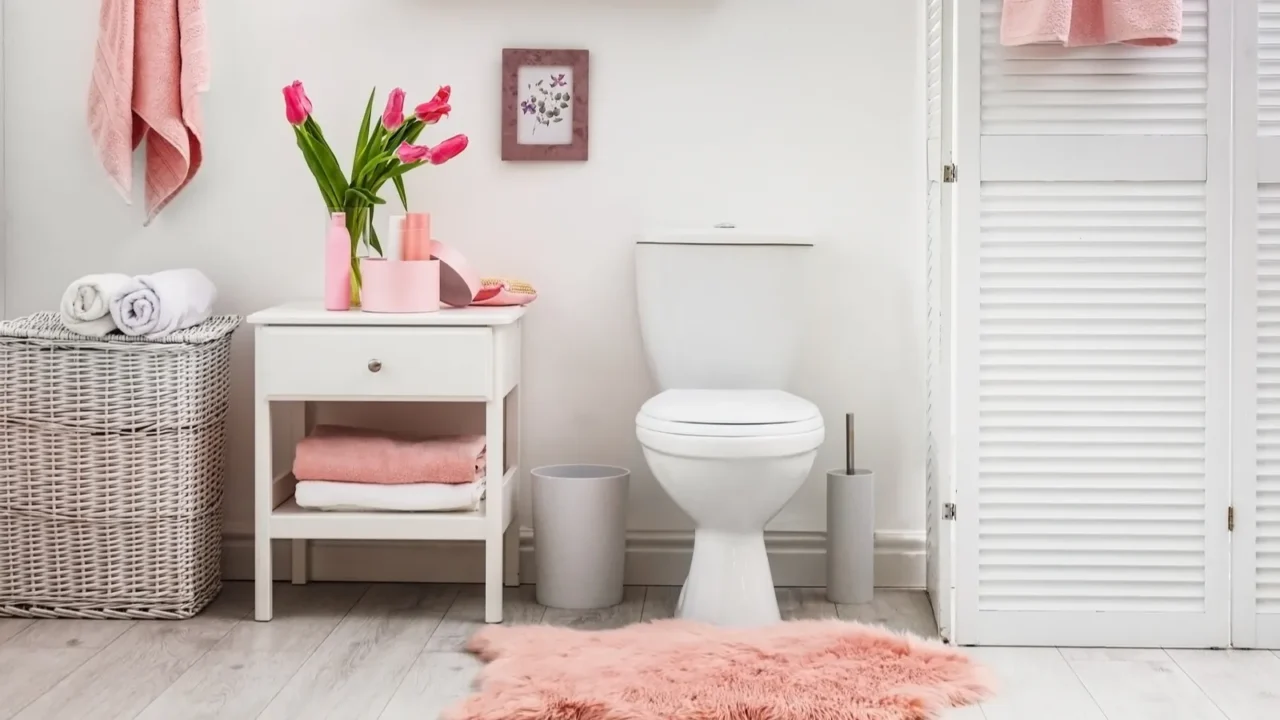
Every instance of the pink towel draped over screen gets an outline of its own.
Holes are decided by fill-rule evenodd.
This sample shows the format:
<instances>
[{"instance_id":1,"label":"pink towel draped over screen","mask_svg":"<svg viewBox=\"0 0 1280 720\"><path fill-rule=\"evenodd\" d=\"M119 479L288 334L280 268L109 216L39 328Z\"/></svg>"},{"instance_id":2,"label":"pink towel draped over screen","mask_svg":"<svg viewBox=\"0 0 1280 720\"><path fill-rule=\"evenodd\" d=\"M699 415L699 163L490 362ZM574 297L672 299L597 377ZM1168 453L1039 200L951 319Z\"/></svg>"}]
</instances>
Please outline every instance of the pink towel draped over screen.
<instances>
[{"instance_id":1,"label":"pink towel draped over screen","mask_svg":"<svg viewBox=\"0 0 1280 720\"><path fill-rule=\"evenodd\" d=\"M146 138L145 198L148 224L192 179L202 163L202 122L198 94L208 89L209 68L204 8L205 0L102 0L99 31L89 94L88 122L94 146L109 178L127 202L132 200L132 151Z\"/></svg>"},{"instance_id":2,"label":"pink towel draped over screen","mask_svg":"<svg viewBox=\"0 0 1280 720\"><path fill-rule=\"evenodd\" d=\"M462 484L474 482L484 476L486 468L486 437L479 435L469 435L418 440L387 433L363 429L334 426L318 426L313 433L298 443L292 472L297 479L392 485L418 483Z\"/></svg>"},{"instance_id":3,"label":"pink towel draped over screen","mask_svg":"<svg viewBox=\"0 0 1280 720\"><path fill-rule=\"evenodd\" d=\"M1182 27L1182 0L1004 0L1001 22L1001 44L1011 46L1039 43L1056 43L1071 47L1121 43L1149 46L1172 45L1180 39Z\"/></svg>"}]
</instances>

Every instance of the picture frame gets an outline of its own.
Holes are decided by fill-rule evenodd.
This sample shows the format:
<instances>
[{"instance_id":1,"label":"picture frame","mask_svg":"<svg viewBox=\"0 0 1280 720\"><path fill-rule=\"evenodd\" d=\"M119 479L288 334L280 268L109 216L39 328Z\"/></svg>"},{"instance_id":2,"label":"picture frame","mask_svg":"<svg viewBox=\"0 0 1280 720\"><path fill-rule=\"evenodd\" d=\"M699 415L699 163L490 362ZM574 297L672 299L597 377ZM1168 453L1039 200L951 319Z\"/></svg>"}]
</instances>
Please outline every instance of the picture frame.
<instances>
[{"instance_id":1,"label":"picture frame","mask_svg":"<svg viewBox=\"0 0 1280 720\"><path fill-rule=\"evenodd\" d=\"M581 49L549 49L507 48L502 51L502 131L501 156L503 161L587 161L589 146L589 51Z\"/></svg>"}]
</instances>

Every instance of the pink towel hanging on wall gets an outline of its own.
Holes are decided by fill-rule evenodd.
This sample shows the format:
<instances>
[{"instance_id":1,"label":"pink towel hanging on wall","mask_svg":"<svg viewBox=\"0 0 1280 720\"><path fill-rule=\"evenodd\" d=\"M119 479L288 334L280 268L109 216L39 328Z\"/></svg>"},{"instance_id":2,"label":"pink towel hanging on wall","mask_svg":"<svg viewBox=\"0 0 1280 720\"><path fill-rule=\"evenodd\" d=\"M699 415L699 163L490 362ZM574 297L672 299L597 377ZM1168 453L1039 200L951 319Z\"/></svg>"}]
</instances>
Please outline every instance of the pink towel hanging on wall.
<instances>
[{"instance_id":1,"label":"pink towel hanging on wall","mask_svg":"<svg viewBox=\"0 0 1280 720\"><path fill-rule=\"evenodd\" d=\"M1001 43L1007 47L1039 43L1055 43L1070 47L1100 45L1118 43L1146 46L1172 45L1180 39L1182 27L1182 0L1004 0L1001 21Z\"/></svg>"},{"instance_id":2,"label":"pink towel hanging on wall","mask_svg":"<svg viewBox=\"0 0 1280 720\"><path fill-rule=\"evenodd\" d=\"M145 179L146 225L191 181L202 163L202 122L198 94L208 89L209 68L203 0L102 0L99 31L89 93L88 122L93 144L110 180L128 203L132 198L132 153L145 137L147 141Z\"/></svg>"}]
</instances>

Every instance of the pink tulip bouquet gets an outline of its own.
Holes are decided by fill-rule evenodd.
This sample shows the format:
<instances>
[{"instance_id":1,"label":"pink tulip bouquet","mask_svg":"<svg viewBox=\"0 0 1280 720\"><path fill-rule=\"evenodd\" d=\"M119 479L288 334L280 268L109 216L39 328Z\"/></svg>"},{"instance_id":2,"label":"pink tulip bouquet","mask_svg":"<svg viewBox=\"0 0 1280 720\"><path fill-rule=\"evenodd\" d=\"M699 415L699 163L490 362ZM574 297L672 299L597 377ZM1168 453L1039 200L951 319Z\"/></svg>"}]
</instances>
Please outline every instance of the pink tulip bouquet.
<instances>
[{"instance_id":1,"label":"pink tulip bouquet","mask_svg":"<svg viewBox=\"0 0 1280 720\"><path fill-rule=\"evenodd\" d=\"M298 146L317 183L328 212L345 212L347 225L351 237L352 305L359 303L360 277L358 250L363 242L381 256L382 250L374 225L375 208L386 202L377 195L387 180L393 182L403 207L408 210L403 178L405 173L422 166L443 164L467 148L468 136L458 134L432 146L414 144L425 128L438 122L450 113L450 86L441 87L430 100L417 106L409 118L404 115L405 92L399 88L392 90L380 120L375 122L372 112L376 88L370 94L357 139L350 174L346 175L312 113L313 107L300 81L283 88L287 120L293 126Z\"/></svg>"}]
</instances>

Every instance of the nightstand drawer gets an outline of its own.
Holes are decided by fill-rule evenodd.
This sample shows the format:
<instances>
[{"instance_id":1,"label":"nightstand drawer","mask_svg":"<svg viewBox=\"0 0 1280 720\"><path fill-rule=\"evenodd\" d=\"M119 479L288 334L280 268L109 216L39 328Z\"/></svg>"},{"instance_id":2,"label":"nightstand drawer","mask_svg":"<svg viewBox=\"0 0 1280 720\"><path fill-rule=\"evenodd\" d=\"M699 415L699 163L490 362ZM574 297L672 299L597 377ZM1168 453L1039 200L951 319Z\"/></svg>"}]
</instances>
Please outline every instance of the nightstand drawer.
<instances>
[{"instance_id":1,"label":"nightstand drawer","mask_svg":"<svg viewBox=\"0 0 1280 720\"><path fill-rule=\"evenodd\" d=\"M464 327L421 327L369 328L268 326L258 329L256 351L258 392L269 397L286 399L331 398L392 398L405 400L453 398L488 399L493 393L493 334L490 328Z\"/></svg>"}]
</instances>

